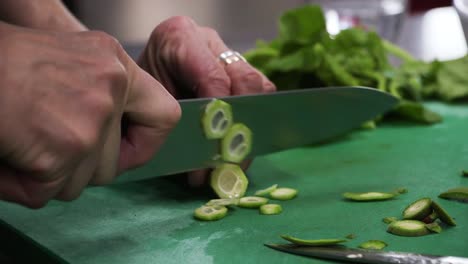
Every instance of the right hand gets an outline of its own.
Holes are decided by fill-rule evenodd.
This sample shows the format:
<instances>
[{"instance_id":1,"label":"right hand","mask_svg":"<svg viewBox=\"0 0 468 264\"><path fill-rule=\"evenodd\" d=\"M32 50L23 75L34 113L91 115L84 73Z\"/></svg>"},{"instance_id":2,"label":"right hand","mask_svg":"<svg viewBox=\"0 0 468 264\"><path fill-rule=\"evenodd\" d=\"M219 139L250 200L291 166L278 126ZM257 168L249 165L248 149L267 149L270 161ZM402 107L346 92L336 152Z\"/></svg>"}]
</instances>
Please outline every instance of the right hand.
<instances>
[{"instance_id":1,"label":"right hand","mask_svg":"<svg viewBox=\"0 0 468 264\"><path fill-rule=\"evenodd\" d=\"M0 199L19 203L32 208L42 207L51 199L71 200L77 198L87 184L108 184L119 172L142 164L150 159L180 118L180 108L177 102L162 85L141 69L129 57L115 39L101 32L61 33L50 33L3 25L0 34ZM121 129L122 117L127 125Z\"/></svg>"}]
</instances>

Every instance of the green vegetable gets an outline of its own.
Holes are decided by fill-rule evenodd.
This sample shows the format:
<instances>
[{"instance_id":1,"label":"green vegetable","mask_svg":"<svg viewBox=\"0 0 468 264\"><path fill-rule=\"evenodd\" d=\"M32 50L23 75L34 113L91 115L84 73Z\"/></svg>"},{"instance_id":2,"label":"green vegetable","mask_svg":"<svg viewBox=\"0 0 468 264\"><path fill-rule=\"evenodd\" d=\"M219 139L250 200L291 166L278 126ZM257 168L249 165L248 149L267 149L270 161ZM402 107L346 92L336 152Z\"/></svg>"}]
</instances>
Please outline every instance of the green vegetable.
<instances>
[{"instance_id":1,"label":"green vegetable","mask_svg":"<svg viewBox=\"0 0 468 264\"><path fill-rule=\"evenodd\" d=\"M282 206L278 204L265 204L261 206L259 210L261 214L267 215L271 215L280 214L282 211Z\"/></svg>"},{"instance_id":2,"label":"green vegetable","mask_svg":"<svg viewBox=\"0 0 468 264\"><path fill-rule=\"evenodd\" d=\"M310 240L302 239L294 237L287 235L281 235L282 238L293 243L298 245L311 246L331 246L339 244L348 241L345 239L324 239Z\"/></svg>"},{"instance_id":3,"label":"green vegetable","mask_svg":"<svg viewBox=\"0 0 468 264\"><path fill-rule=\"evenodd\" d=\"M427 224L432 223L439 218L438 214L434 211L433 212L425 217L420 221L422 221Z\"/></svg>"},{"instance_id":4,"label":"green vegetable","mask_svg":"<svg viewBox=\"0 0 468 264\"><path fill-rule=\"evenodd\" d=\"M211 174L211 180L210 184L212 188L215 192L220 198L228 198L230 199L243 197L245 193L248 186L248 180L241 168L237 165L233 164L222 164L214 169Z\"/></svg>"},{"instance_id":5,"label":"green vegetable","mask_svg":"<svg viewBox=\"0 0 468 264\"><path fill-rule=\"evenodd\" d=\"M223 198L219 199L213 199L207 202L206 205L209 206L223 206L236 205L239 203L239 199L237 198Z\"/></svg>"},{"instance_id":6,"label":"green vegetable","mask_svg":"<svg viewBox=\"0 0 468 264\"><path fill-rule=\"evenodd\" d=\"M362 243L358 246L359 248L368 249L380 250L386 247L387 245L384 241L376 240L370 240Z\"/></svg>"},{"instance_id":7,"label":"green vegetable","mask_svg":"<svg viewBox=\"0 0 468 264\"><path fill-rule=\"evenodd\" d=\"M232 125L222 140L221 144L221 148L222 160L230 162L239 163L243 161L246 156L250 153L252 145L252 133L248 127L247 128L244 124L239 123Z\"/></svg>"},{"instance_id":8,"label":"green vegetable","mask_svg":"<svg viewBox=\"0 0 468 264\"><path fill-rule=\"evenodd\" d=\"M444 199L455 200L462 202L468 203L468 187L460 187L456 188L450 189L438 195L440 196L437 196Z\"/></svg>"},{"instance_id":9,"label":"green vegetable","mask_svg":"<svg viewBox=\"0 0 468 264\"><path fill-rule=\"evenodd\" d=\"M442 228L441 227L437 222L433 222L433 223L426 224L426 228L432 232L436 233L440 233L442 232Z\"/></svg>"},{"instance_id":10,"label":"green vegetable","mask_svg":"<svg viewBox=\"0 0 468 264\"><path fill-rule=\"evenodd\" d=\"M356 238L356 235L355 234L348 234L348 235L344 237L348 239L352 239Z\"/></svg>"},{"instance_id":11,"label":"green vegetable","mask_svg":"<svg viewBox=\"0 0 468 264\"><path fill-rule=\"evenodd\" d=\"M405 208L403 212L403 219L406 219L421 220L432 213L432 200L429 198L422 198L414 202Z\"/></svg>"},{"instance_id":12,"label":"green vegetable","mask_svg":"<svg viewBox=\"0 0 468 264\"><path fill-rule=\"evenodd\" d=\"M278 184L275 184L271 186L264 189L259 190L255 192L255 195L258 196L266 196L268 195L273 191L277 189Z\"/></svg>"},{"instance_id":13,"label":"green vegetable","mask_svg":"<svg viewBox=\"0 0 468 264\"><path fill-rule=\"evenodd\" d=\"M422 123L430 123L440 122L441 117L423 106L422 102L427 99L435 99L447 101L451 101L468 98L468 56L456 60L424 62L416 59L407 52L393 44L381 38L374 32L359 28L346 29L334 36L330 36L327 31L324 15L320 7L313 5L305 5L298 8L286 11L279 20L279 36L270 42L258 41L256 48L245 53L246 59L274 82L279 89L295 89L332 86L350 86L355 85L371 87L390 93L401 99L399 106L394 109L393 113L405 119ZM389 61L390 56L396 57L402 63L397 67L392 65Z\"/></svg>"},{"instance_id":14,"label":"green vegetable","mask_svg":"<svg viewBox=\"0 0 468 264\"><path fill-rule=\"evenodd\" d=\"M387 232L397 235L402 236L411 236L409 237L428 235L429 231L426 227L425 223L422 222L417 220L399 220L401 221L396 221L391 223L387 228Z\"/></svg>"},{"instance_id":15,"label":"green vegetable","mask_svg":"<svg viewBox=\"0 0 468 264\"><path fill-rule=\"evenodd\" d=\"M273 199L278 200L289 200L295 198L297 195L298 191L294 189L290 188L286 188L282 187L284 188L278 188L274 190L270 193L270 197Z\"/></svg>"},{"instance_id":16,"label":"green vegetable","mask_svg":"<svg viewBox=\"0 0 468 264\"><path fill-rule=\"evenodd\" d=\"M395 217L386 217L382 219L383 222L387 224L389 224L393 222L397 221L399 220Z\"/></svg>"},{"instance_id":17,"label":"green vegetable","mask_svg":"<svg viewBox=\"0 0 468 264\"><path fill-rule=\"evenodd\" d=\"M233 121L231 106L225 102L221 100L217 99L213 99L206 107L202 119L202 123L206 137L209 139L215 139L222 138L226 133L231 126Z\"/></svg>"},{"instance_id":18,"label":"green vegetable","mask_svg":"<svg viewBox=\"0 0 468 264\"><path fill-rule=\"evenodd\" d=\"M346 192L341 195L346 199L356 201L377 201L386 200L394 198L394 197L398 195L394 193L372 192L355 193L351 192Z\"/></svg>"},{"instance_id":19,"label":"green vegetable","mask_svg":"<svg viewBox=\"0 0 468 264\"><path fill-rule=\"evenodd\" d=\"M456 223L454 219L449 215L447 211L440 206L437 202L433 201L432 202L432 207L439 217L440 220L445 223L452 226L456 226Z\"/></svg>"},{"instance_id":20,"label":"green vegetable","mask_svg":"<svg viewBox=\"0 0 468 264\"><path fill-rule=\"evenodd\" d=\"M258 208L268 202L268 199L263 197L247 196L245 197L240 198L238 206L240 207L249 208Z\"/></svg>"},{"instance_id":21,"label":"green vegetable","mask_svg":"<svg viewBox=\"0 0 468 264\"><path fill-rule=\"evenodd\" d=\"M467 177L468 177L468 170L463 170L462 172L462 176Z\"/></svg>"},{"instance_id":22,"label":"green vegetable","mask_svg":"<svg viewBox=\"0 0 468 264\"><path fill-rule=\"evenodd\" d=\"M195 210L194 213L194 217L197 219L205 221L211 221L218 220L225 217L227 213L227 208L223 206L215 205L217 206L211 206L203 205Z\"/></svg>"},{"instance_id":23,"label":"green vegetable","mask_svg":"<svg viewBox=\"0 0 468 264\"><path fill-rule=\"evenodd\" d=\"M404 188L403 187L396 189L396 191L395 192L399 194L404 194L408 192L407 188Z\"/></svg>"}]
</instances>

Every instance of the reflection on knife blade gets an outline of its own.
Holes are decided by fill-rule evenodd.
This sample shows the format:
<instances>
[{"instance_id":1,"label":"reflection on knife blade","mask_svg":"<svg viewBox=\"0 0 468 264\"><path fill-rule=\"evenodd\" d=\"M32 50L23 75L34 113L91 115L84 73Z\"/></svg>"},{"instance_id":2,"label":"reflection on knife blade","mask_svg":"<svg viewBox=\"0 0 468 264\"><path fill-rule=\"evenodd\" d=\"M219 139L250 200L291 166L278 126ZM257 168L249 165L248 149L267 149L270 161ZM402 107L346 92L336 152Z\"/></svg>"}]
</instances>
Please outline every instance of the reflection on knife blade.
<instances>
[{"instance_id":1,"label":"reflection on knife blade","mask_svg":"<svg viewBox=\"0 0 468 264\"><path fill-rule=\"evenodd\" d=\"M390 263L419 264L468 264L468 258L448 256L441 256L421 254L403 252L381 251L373 250L355 249L347 248L342 246L326 247L314 247L300 246L292 244L266 244L268 247L289 253L331 260L337 260L355 263L382 264Z\"/></svg>"}]
</instances>

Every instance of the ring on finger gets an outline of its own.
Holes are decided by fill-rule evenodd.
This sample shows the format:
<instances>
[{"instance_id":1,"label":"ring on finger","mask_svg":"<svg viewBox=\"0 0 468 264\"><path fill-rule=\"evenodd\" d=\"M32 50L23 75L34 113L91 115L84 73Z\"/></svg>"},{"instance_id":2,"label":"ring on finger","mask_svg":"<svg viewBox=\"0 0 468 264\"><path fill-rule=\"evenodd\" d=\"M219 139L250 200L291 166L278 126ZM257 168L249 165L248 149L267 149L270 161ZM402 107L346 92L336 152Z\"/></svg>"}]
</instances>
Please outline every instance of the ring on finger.
<instances>
[{"instance_id":1,"label":"ring on finger","mask_svg":"<svg viewBox=\"0 0 468 264\"><path fill-rule=\"evenodd\" d=\"M238 52L232 50L228 50L223 52L219 55L219 59L225 63L226 66L235 62L242 61L246 62L246 59Z\"/></svg>"}]
</instances>

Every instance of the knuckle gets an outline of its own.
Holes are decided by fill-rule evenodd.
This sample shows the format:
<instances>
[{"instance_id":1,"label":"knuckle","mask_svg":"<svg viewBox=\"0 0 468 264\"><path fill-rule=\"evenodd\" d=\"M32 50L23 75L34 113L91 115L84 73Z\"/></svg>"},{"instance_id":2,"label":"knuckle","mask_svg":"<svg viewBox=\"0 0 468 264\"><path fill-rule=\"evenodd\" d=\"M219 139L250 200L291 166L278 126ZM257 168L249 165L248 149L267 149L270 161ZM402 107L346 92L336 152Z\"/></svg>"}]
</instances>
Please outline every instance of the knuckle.
<instances>
[{"instance_id":1,"label":"knuckle","mask_svg":"<svg viewBox=\"0 0 468 264\"><path fill-rule=\"evenodd\" d=\"M162 30L167 31L165 30L174 31L184 31L193 29L195 26L195 22L190 18L186 16L174 16L170 18L169 18L161 23L157 28L156 32L160 32L157 30Z\"/></svg>"},{"instance_id":2,"label":"knuckle","mask_svg":"<svg viewBox=\"0 0 468 264\"><path fill-rule=\"evenodd\" d=\"M208 27L202 27L202 29L209 38L220 38L220 36L218 32L212 28Z\"/></svg>"},{"instance_id":3,"label":"knuckle","mask_svg":"<svg viewBox=\"0 0 468 264\"><path fill-rule=\"evenodd\" d=\"M261 87L261 85L263 81L263 79L260 73L256 71L252 70L250 70L245 73L241 75L240 75L239 79L241 83L246 84L247 84L250 86L257 87Z\"/></svg>"},{"instance_id":4,"label":"knuckle","mask_svg":"<svg viewBox=\"0 0 468 264\"><path fill-rule=\"evenodd\" d=\"M62 144L67 147L72 156L81 156L95 148L99 141L99 133L98 129L95 129L83 126L79 126L62 137Z\"/></svg>"},{"instance_id":5,"label":"knuckle","mask_svg":"<svg viewBox=\"0 0 468 264\"><path fill-rule=\"evenodd\" d=\"M213 69L208 70L206 76L201 80L199 86L201 86L197 89L205 89L211 91L219 91L224 93L223 95L230 95L231 80L223 69L216 67L211 68Z\"/></svg>"},{"instance_id":6,"label":"knuckle","mask_svg":"<svg viewBox=\"0 0 468 264\"><path fill-rule=\"evenodd\" d=\"M101 44L101 45L113 47L111 46L120 46L120 45L117 39L109 34L106 33L102 31L90 31L87 33L88 37L89 37L96 42Z\"/></svg>"},{"instance_id":7,"label":"knuckle","mask_svg":"<svg viewBox=\"0 0 468 264\"><path fill-rule=\"evenodd\" d=\"M31 172L32 172L37 175L41 176L48 175L56 170L59 164L59 159L57 155L54 155L50 152L44 152L40 154L30 163Z\"/></svg>"}]
</instances>

